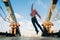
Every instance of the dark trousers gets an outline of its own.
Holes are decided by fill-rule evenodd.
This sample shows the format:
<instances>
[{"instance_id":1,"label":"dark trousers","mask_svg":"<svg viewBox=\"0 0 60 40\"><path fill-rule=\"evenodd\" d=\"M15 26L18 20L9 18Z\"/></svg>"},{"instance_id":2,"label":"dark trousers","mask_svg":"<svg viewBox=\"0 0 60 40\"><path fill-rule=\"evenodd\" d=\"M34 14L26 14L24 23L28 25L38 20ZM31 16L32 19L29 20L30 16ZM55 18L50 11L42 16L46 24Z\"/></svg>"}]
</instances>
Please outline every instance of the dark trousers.
<instances>
[{"instance_id":1,"label":"dark trousers","mask_svg":"<svg viewBox=\"0 0 60 40\"><path fill-rule=\"evenodd\" d=\"M43 33L43 30L39 24L36 18L37 17L33 17L31 20L36 32L37 34L38 30L36 26L37 23L37 25L41 30Z\"/></svg>"}]
</instances>

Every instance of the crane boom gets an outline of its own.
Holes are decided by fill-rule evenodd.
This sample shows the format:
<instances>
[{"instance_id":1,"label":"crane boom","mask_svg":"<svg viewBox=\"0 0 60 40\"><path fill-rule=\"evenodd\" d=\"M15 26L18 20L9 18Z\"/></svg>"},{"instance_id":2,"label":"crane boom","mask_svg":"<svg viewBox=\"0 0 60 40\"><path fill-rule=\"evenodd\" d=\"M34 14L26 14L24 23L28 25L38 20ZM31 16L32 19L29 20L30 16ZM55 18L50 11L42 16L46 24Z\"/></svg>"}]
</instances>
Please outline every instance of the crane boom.
<instances>
[{"instance_id":1,"label":"crane boom","mask_svg":"<svg viewBox=\"0 0 60 40\"><path fill-rule=\"evenodd\" d=\"M49 8L48 11L46 18L42 25L44 29L44 32L43 35L47 35L45 34L44 33L47 33L48 36L48 33L52 33L54 32L50 30L51 26L53 26L53 24L50 20L53 12L56 6L58 0L50 0L51 2L49 3L51 3Z\"/></svg>"},{"instance_id":2,"label":"crane boom","mask_svg":"<svg viewBox=\"0 0 60 40\"><path fill-rule=\"evenodd\" d=\"M50 0L50 6L48 10L47 16L46 17L46 21L45 19L46 22L50 21L52 14L52 13L54 10L56 6L58 0Z\"/></svg>"},{"instance_id":3,"label":"crane boom","mask_svg":"<svg viewBox=\"0 0 60 40\"><path fill-rule=\"evenodd\" d=\"M17 22L14 12L11 5L10 0L3 0L4 3L7 9L8 13L10 13L10 18L11 16L12 21Z\"/></svg>"},{"instance_id":4,"label":"crane boom","mask_svg":"<svg viewBox=\"0 0 60 40\"><path fill-rule=\"evenodd\" d=\"M3 4L4 3L6 7L8 12L10 15L12 22L11 20L10 26L12 29L12 34L19 34L21 36L19 29L19 25L20 27L19 22L18 24L13 10L11 5L10 0L3 0Z\"/></svg>"}]
</instances>

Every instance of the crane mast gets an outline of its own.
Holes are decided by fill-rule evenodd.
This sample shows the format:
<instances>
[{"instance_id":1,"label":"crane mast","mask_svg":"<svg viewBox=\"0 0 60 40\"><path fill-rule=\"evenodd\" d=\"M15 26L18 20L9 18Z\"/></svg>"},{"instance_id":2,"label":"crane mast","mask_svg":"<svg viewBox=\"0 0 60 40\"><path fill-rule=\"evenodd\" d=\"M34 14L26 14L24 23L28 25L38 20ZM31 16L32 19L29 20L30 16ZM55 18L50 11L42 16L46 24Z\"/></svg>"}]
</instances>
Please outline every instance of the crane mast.
<instances>
[{"instance_id":1,"label":"crane mast","mask_svg":"<svg viewBox=\"0 0 60 40\"><path fill-rule=\"evenodd\" d=\"M52 33L54 32L50 30L51 26L53 26L53 24L50 20L53 12L56 6L58 0L50 0L50 7L49 7L47 15L45 20L42 24L43 28L44 28L44 32L47 33ZM43 33L43 35L47 35L45 34Z\"/></svg>"},{"instance_id":2,"label":"crane mast","mask_svg":"<svg viewBox=\"0 0 60 40\"><path fill-rule=\"evenodd\" d=\"M20 24L17 22L13 9L11 5L10 0L2 0L6 7L9 14L10 14L11 20L10 25L9 25L11 28L10 32L13 34L17 35L18 34L21 36L19 28Z\"/></svg>"}]
</instances>

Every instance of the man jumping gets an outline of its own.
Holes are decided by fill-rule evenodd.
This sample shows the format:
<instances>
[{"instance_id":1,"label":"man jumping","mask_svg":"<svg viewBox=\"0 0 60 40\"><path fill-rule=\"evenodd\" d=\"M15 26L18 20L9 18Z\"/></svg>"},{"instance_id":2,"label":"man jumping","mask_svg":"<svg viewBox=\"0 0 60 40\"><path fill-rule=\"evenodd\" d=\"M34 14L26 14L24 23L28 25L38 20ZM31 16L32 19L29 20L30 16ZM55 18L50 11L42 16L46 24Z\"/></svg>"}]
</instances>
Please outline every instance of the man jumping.
<instances>
[{"instance_id":1,"label":"man jumping","mask_svg":"<svg viewBox=\"0 0 60 40\"><path fill-rule=\"evenodd\" d=\"M31 15L30 13L32 23L35 29L37 35L39 31L38 30L36 26L36 23L37 25L41 30L43 33L43 30L37 20L35 15L37 15L41 20L41 16L37 13L36 9L33 9L33 5L32 3L31 10Z\"/></svg>"}]
</instances>

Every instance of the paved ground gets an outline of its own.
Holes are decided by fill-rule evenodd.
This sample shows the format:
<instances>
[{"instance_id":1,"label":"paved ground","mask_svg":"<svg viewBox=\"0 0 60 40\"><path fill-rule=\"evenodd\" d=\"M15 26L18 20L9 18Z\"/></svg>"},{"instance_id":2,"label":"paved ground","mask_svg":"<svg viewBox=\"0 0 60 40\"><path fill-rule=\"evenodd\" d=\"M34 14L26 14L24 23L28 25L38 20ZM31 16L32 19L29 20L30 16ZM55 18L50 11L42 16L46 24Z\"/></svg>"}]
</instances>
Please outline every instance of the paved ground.
<instances>
[{"instance_id":1,"label":"paved ground","mask_svg":"<svg viewBox=\"0 0 60 40\"><path fill-rule=\"evenodd\" d=\"M56 38L48 37L3 37L5 38L1 37L0 40L60 40L60 38Z\"/></svg>"}]
</instances>

